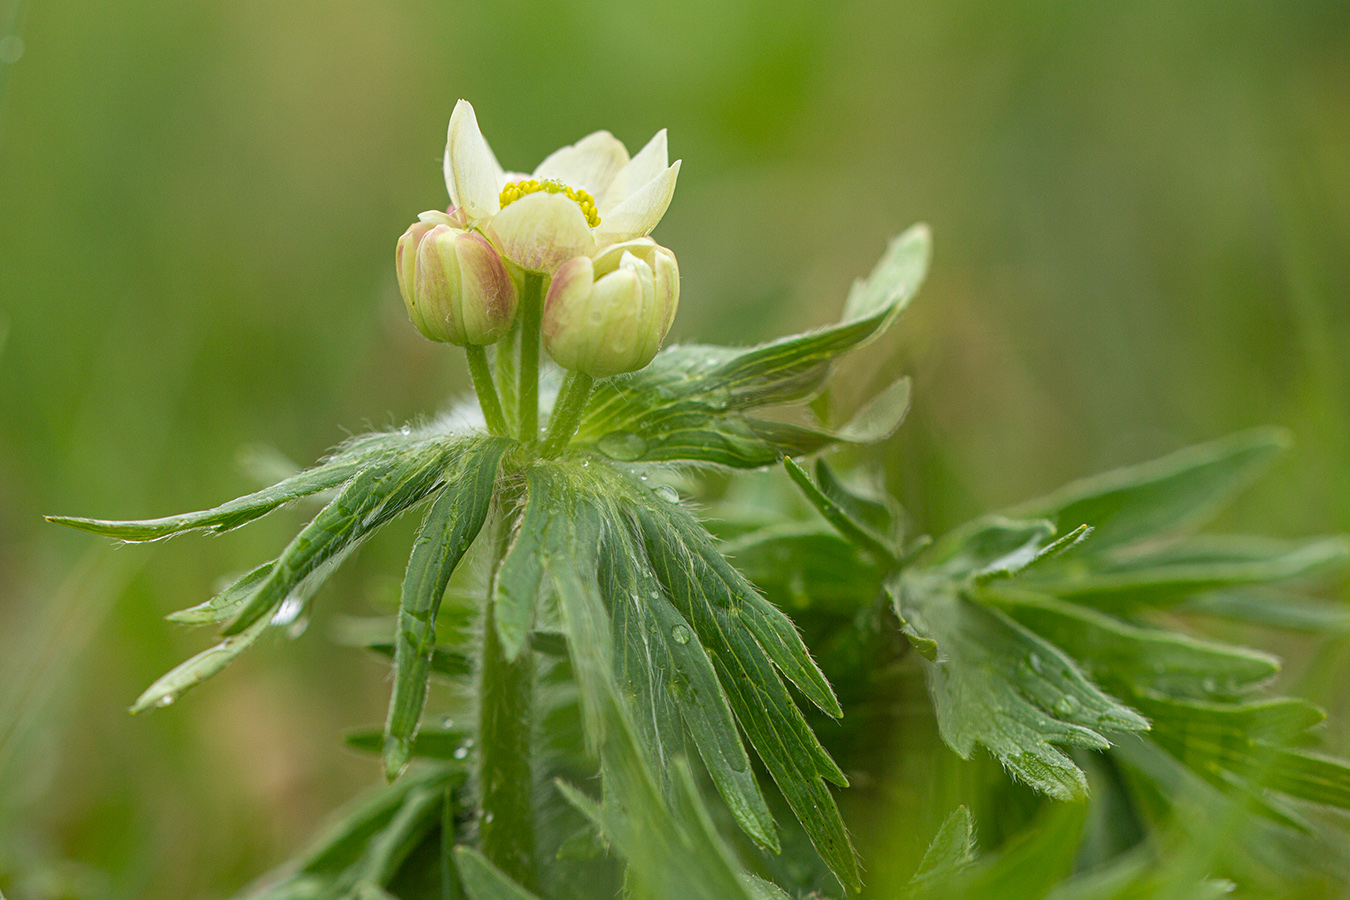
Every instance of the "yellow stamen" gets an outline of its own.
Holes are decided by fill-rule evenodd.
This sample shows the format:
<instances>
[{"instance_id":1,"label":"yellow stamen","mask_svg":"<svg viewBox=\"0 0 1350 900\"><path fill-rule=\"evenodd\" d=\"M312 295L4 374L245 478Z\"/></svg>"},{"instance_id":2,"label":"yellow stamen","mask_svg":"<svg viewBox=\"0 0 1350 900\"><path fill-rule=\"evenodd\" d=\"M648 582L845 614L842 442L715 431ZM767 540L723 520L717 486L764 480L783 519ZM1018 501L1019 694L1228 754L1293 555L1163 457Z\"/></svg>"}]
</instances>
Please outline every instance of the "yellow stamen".
<instances>
[{"instance_id":1,"label":"yellow stamen","mask_svg":"<svg viewBox=\"0 0 1350 900\"><path fill-rule=\"evenodd\" d=\"M593 228L600 224L600 219L594 198L586 190L575 189L560 182L549 180L542 181L531 179L507 184L500 193L499 199L501 208L505 208L513 202L529 194L541 191L552 193L560 193L577 203L585 216L589 226Z\"/></svg>"}]
</instances>

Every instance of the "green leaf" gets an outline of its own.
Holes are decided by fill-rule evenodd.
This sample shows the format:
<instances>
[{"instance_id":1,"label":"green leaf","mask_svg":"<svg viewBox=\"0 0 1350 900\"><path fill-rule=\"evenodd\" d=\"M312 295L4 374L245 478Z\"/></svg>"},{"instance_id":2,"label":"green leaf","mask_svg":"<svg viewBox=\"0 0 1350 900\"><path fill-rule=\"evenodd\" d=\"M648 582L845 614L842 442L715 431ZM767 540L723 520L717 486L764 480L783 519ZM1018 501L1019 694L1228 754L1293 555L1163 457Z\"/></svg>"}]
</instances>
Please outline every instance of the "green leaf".
<instances>
[{"instance_id":1,"label":"green leaf","mask_svg":"<svg viewBox=\"0 0 1350 900\"><path fill-rule=\"evenodd\" d=\"M394 681L386 727L385 756L386 775L393 779L408 761L425 701L435 642L436 616L450 576L482 527L491 505L498 466L509 441L492 437L462 450L444 472L446 485L427 514L413 547L403 583L395 645Z\"/></svg>"},{"instance_id":2,"label":"green leaf","mask_svg":"<svg viewBox=\"0 0 1350 900\"><path fill-rule=\"evenodd\" d=\"M1197 639L1177 632L1135 625L1094 610L1069 604L1054 598L1022 591L991 595L991 599L1013 618L1081 663L1096 680L1136 691L1147 690L1197 698L1218 694L1233 695L1248 691L1277 674L1280 667L1276 657L1253 650Z\"/></svg>"},{"instance_id":3,"label":"green leaf","mask_svg":"<svg viewBox=\"0 0 1350 900\"><path fill-rule=\"evenodd\" d=\"M428 446L402 456L363 468L342 490L291 542L277 560L271 571L233 619L221 631L226 636L239 633L257 620L274 612L297 584L330 560L339 558L367 535L376 530L396 515L424 499L438 484L447 450L444 446Z\"/></svg>"},{"instance_id":4,"label":"green leaf","mask_svg":"<svg viewBox=\"0 0 1350 900\"><path fill-rule=\"evenodd\" d=\"M460 728L436 726L425 726L420 728L411 745L411 757L432 759L459 766L465 766L464 761L467 757L466 731ZM344 735L344 743L353 749L374 754L382 754L384 744L384 728L354 730Z\"/></svg>"},{"instance_id":5,"label":"green leaf","mask_svg":"<svg viewBox=\"0 0 1350 900\"><path fill-rule=\"evenodd\" d=\"M1081 839L1086 804L1048 804L1026 829L1011 840L994 856L971 861L973 825L962 807L950 816L935 839L908 896L925 900L1042 900L1058 883L1072 872ZM941 854L935 865L930 867L930 859L936 852Z\"/></svg>"},{"instance_id":6,"label":"green leaf","mask_svg":"<svg viewBox=\"0 0 1350 900\"><path fill-rule=\"evenodd\" d=\"M607 531L600 558L600 589L609 608L614 632L617 683L631 692L631 706L645 742L656 751L657 772L666 772L669 759L681 751L682 743L678 722L683 721L714 783L736 820L757 843L777 853L779 846L773 820L753 774L731 710L712 663L689 622L674 607L653 575L645 553L625 528ZM673 708L678 721L670 722L666 708Z\"/></svg>"},{"instance_id":7,"label":"green leaf","mask_svg":"<svg viewBox=\"0 0 1350 900\"><path fill-rule=\"evenodd\" d=\"M937 834L931 842L912 881L914 883L944 879L969 866L975 859L975 836L973 819L967 807L959 806L944 821Z\"/></svg>"},{"instance_id":8,"label":"green leaf","mask_svg":"<svg viewBox=\"0 0 1350 900\"><path fill-rule=\"evenodd\" d=\"M1086 523L1095 529L1089 551L1096 552L1198 524L1221 508L1232 496L1249 485L1291 443L1287 433L1279 428L1258 428L1192 447L1153 461L1104 473L1077 481L1049 495L1004 511L1008 518L1049 518L1061 532Z\"/></svg>"},{"instance_id":9,"label":"green leaf","mask_svg":"<svg viewBox=\"0 0 1350 900\"><path fill-rule=\"evenodd\" d=\"M188 659L154 682L142 693L130 708L132 714L172 704L187 691L224 669L241 653L255 642L270 624L265 618L252 623L244 632L229 637Z\"/></svg>"},{"instance_id":10,"label":"green leaf","mask_svg":"<svg viewBox=\"0 0 1350 900\"><path fill-rule=\"evenodd\" d=\"M444 766L427 766L394 785L381 787L336 816L279 878L264 879L265 886L247 895L252 900L298 900L302 898L364 896L385 886L410 851L438 820L448 789L464 784L465 774Z\"/></svg>"},{"instance_id":11,"label":"green leaf","mask_svg":"<svg viewBox=\"0 0 1350 900\"><path fill-rule=\"evenodd\" d=\"M1118 560L1096 560L1092 566L1043 566L1028 578L1026 586L1073 601L1113 610L1144 606L1171 605L1195 593L1221 588L1290 580L1344 565L1350 557L1350 544L1342 537L1289 541L1232 536L1207 536L1195 538L1152 552L1132 555Z\"/></svg>"},{"instance_id":12,"label":"green leaf","mask_svg":"<svg viewBox=\"0 0 1350 900\"><path fill-rule=\"evenodd\" d=\"M786 636L759 617L755 601L769 607L713 548L710 538L681 510L636 506L635 514L649 560L665 591L708 653L738 721L820 854L848 890L856 890L860 882L854 853L833 799L823 779L844 783L843 776L811 731L773 668L786 653ZM801 678L804 665L815 666L802 649L803 660L794 660L791 667ZM791 638L801 641L788 621Z\"/></svg>"},{"instance_id":13,"label":"green leaf","mask_svg":"<svg viewBox=\"0 0 1350 900\"><path fill-rule=\"evenodd\" d=\"M248 523L291 501L336 487L345 483L370 463L363 459L330 459L330 460L267 488L208 510L155 519L131 521L101 520L77 517L48 516L46 521L129 542L155 541L187 531L209 528L217 532L224 532Z\"/></svg>"},{"instance_id":14,"label":"green leaf","mask_svg":"<svg viewBox=\"0 0 1350 900\"><path fill-rule=\"evenodd\" d=\"M788 474L819 513L844 536L865 550L875 555L879 562L892 567L898 563L899 550L886 535L876 532L871 525L862 519L856 504L850 504L851 510L841 503L841 487L831 476L828 481L831 490L828 494L823 486L818 486L794 460L788 458L783 461ZM822 460L818 467L818 472L829 473Z\"/></svg>"},{"instance_id":15,"label":"green leaf","mask_svg":"<svg viewBox=\"0 0 1350 900\"><path fill-rule=\"evenodd\" d=\"M275 564L275 559L262 564L243 575L215 596L201 604L171 613L166 618L171 621L183 624L208 624L223 621L235 615L257 588L271 572Z\"/></svg>"},{"instance_id":16,"label":"green leaf","mask_svg":"<svg viewBox=\"0 0 1350 900\"><path fill-rule=\"evenodd\" d=\"M1339 808L1350 808L1350 763L1287 746L1323 717L1321 711L1302 701L1284 698L1252 703L1221 703L1181 699L1151 692L1138 698L1140 707L1154 719L1153 740L1202 777L1223 787L1232 781L1254 793L1264 789Z\"/></svg>"},{"instance_id":17,"label":"green leaf","mask_svg":"<svg viewBox=\"0 0 1350 900\"><path fill-rule=\"evenodd\" d=\"M467 847L455 847L454 856L456 865L465 890L470 900L539 900L536 896L508 877L477 851Z\"/></svg>"},{"instance_id":18,"label":"green leaf","mask_svg":"<svg viewBox=\"0 0 1350 900\"><path fill-rule=\"evenodd\" d=\"M510 545L496 573L493 590L494 616L498 636L506 659L514 661L522 650L532 629L543 578L545 547L545 531L552 514L554 502L545 470L537 466L526 473L527 494L524 510Z\"/></svg>"},{"instance_id":19,"label":"green leaf","mask_svg":"<svg viewBox=\"0 0 1350 900\"><path fill-rule=\"evenodd\" d=\"M1177 611L1185 613L1200 613L1217 617L1304 632L1339 634L1350 634L1350 607L1343 603L1331 602L1269 587L1239 587L1213 591L1191 597Z\"/></svg>"},{"instance_id":20,"label":"green leaf","mask_svg":"<svg viewBox=\"0 0 1350 900\"><path fill-rule=\"evenodd\" d=\"M602 767L607 801L603 807L570 785L557 783L560 793L598 827L629 865L630 895L659 900L761 900L765 892L738 865L708 816L685 760L677 757L669 762L669 803L662 795L657 780L610 683L600 683L594 700L598 713L612 723L601 746Z\"/></svg>"},{"instance_id":21,"label":"green leaf","mask_svg":"<svg viewBox=\"0 0 1350 900\"><path fill-rule=\"evenodd\" d=\"M1086 777L1054 744L1103 749L1110 745L1103 732L1145 730L1148 721L1095 686L1069 655L1003 614L962 597L946 577L915 572L900 578L892 591L897 598L897 613L921 638L935 641L938 658L923 664L943 740L964 758L969 758L976 744L983 745L1012 773L1036 789L1060 800L1086 796Z\"/></svg>"}]
</instances>

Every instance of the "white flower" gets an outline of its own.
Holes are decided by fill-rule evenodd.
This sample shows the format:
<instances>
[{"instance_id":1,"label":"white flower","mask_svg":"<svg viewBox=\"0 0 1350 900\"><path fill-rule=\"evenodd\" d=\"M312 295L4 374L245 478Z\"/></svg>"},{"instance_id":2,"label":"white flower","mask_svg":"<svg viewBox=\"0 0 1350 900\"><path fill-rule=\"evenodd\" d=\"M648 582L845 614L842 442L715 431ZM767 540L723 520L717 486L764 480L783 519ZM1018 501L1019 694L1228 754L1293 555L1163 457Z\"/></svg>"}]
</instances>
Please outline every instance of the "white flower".
<instances>
[{"instance_id":1,"label":"white flower","mask_svg":"<svg viewBox=\"0 0 1350 900\"><path fill-rule=\"evenodd\" d=\"M579 256L592 256L612 244L647 236L660 220L670 204L681 162L668 165L666 131L661 129L631 160L624 145L607 131L598 131L547 156L530 176L505 173L479 130L472 104L460 99L451 116L444 159L445 180L455 212L470 227L483 232L509 261L528 271L550 274L564 262Z\"/></svg>"}]
</instances>

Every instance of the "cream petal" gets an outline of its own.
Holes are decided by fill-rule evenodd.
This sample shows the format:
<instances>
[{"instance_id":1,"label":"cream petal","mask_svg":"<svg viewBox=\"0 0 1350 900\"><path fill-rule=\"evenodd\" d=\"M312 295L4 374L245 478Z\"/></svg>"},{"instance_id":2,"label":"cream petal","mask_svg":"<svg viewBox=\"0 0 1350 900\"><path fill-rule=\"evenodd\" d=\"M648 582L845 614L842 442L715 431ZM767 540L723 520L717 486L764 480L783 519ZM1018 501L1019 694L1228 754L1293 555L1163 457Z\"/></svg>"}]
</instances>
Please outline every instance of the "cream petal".
<instances>
[{"instance_id":1,"label":"cream petal","mask_svg":"<svg viewBox=\"0 0 1350 900\"><path fill-rule=\"evenodd\" d=\"M597 278L618 268L624 255L629 253L651 264L653 260L653 254L658 246L652 239L645 237L608 245L599 250L593 258L594 268Z\"/></svg>"},{"instance_id":2,"label":"cream petal","mask_svg":"<svg viewBox=\"0 0 1350 900\"><path fill-rule=\"evenodd\" d=\"M598 200L618 172L628 164L628 151L618 139L607 131L597 131L568 146L552 151L534 171L534 177L541 181L552 180L583 190Z\"/></svg>"},{"instance_id":3,"label":"cream petal","mask_svg":"<svg viewBox=\"0 0 1350 900\"><path fill-rule=\"evenodd\" d=\"M581 256L563 263L553 274L545 299L541 327L545 349L556 359L554 341L559 341L557 350L565 354L572 349L566 342L578 326L577 318L587 312L586 306L594 281L594 273L591 259Z\"/></svg>"},{"instance_id":4,"label":"cream petal","mask_svg":"<svg viewBox=\"0 0 1350 900\"><path fill-rule=\"evenodd\" d=\"M462 99L456 104L449 123L446 148L443 163L447 187L452 203L472 221L482 221L500 210L499 194L505 182L504 173L480 131L472 105L467 101Z\"/></svg>"},{"instance_id":5,"label":"cream petal","mask_svg":"<svg viewBox=\"0 0 1350 900\"><path fill-rule=\"evenodd\" d=\"M595 251L595 242L585 217L577 203L562 195L542 191L527 195L509 205L494 216L488 226L488 235L504 256L522 268L534 272L551 273L564 262L578 256L589 256Z\"/></svg>"},{"instance_id":6,"label":"cream petal","mask_svg":"<svg viewBox=\"0 0 1350 900\"><path fill-rule=\"evenodd\" d=\"M666 248L658 246L655 251L654 258L655 283L657 304L664 314L664 321L660 328L660 335L658 343L664 340L670 329L678 309L680 280L677 261L673 253Z\"/></svg>"},{"instance_id":7,"label":"cream petal","mask_svg":"<svg viewBox=\"0 0 1350 900\"><path fill-rule=\"evenodd\" d=\"M497 342L510 330L518 304L517 291L497 250L481 235L471 232L462 234L456 244L461 282L461 312L464 336L469 343L484 345Z\"/></svg>"},{"instance_id":8,"label":"cream petal","mask_svg":"<svg viewBox=\"0 0 1350 900\"><path fill-rule=\"evenodd\" d=\"M633 193L659 176L668 166L667 131L661 128L648 142L614 177L602 196L597 196L597 205L602 218L607 210L616 206Z\"/></svg>"},{"instance_id":9,"label":"cream petal","mask_svg":"<svg viewBox=\"0 0 1350 900\"><path fill-rule=\"evenodd\" d=\"M598 200L618 172L628 164L628 151L620 140L607 131L595 131L573 144L554 150L535 169L532 178L556 181L584 190Z\"/></svg>"},{"instance_id":10,"label":"cream petal","mask_svg":"<svg viewBox=\"0 0 1350 900\"><path fill-rule=\"evenodd\" d=\"M671 202L681 162L677 161L657 177L639 189L608 212L601 214L601 223L596 229L596 241L602 244L627 240L648 235L659 222Z\"/></svg>"}]
</instances>

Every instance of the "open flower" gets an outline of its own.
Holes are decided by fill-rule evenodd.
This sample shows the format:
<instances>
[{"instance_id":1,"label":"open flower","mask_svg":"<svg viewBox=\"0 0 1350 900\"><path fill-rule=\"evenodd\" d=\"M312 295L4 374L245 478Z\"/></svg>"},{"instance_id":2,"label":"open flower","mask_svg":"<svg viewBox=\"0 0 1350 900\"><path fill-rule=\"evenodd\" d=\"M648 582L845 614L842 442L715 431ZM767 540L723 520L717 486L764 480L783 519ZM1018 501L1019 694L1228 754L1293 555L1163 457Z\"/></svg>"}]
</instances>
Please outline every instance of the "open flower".
<instances>
[{"instance_id":1,"label":"open flower","mask_svg":"<svg viewBox=\"0 0 1350 900\"><path fill-rule=\"evenodd\" d=\"M598 131L547 156L531 175L509 174L502 169L480 131L472 105L460 99L450 118L444 164L446 183L456 214L491 240L505 258L526 271L552 274L562 263L579 256L592 256L610 244L646 237L660 221L672 198L681 162L668 165L666 133L661 129L631 160L624 145L607 131Z\"/></svg>"}]
</instances>

